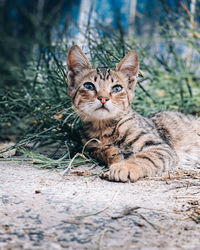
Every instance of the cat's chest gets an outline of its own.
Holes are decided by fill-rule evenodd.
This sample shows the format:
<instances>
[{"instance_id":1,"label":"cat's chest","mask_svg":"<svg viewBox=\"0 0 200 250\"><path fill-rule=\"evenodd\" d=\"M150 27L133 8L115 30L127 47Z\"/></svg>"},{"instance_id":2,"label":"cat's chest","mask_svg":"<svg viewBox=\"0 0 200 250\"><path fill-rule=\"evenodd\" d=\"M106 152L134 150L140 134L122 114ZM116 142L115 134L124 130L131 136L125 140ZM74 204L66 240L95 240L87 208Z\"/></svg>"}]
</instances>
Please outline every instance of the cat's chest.
<instances>
[{"instance_id":1,"label":"cat's chest","mask_svg":"<svg viewBox=\"0 0 200 250\"><path fill-rule=\"evenodd\" d=\"M105 143L110 142L115 140L116 136L116 135L118 131L117 130L116 132L114 127L108 127L104 129L95 129L91 127L92 128L88 128L90 129L84 131L84 135L89 138L91 138L89 139L95 138L102 142L100 143Z\"/></svg>"},{"instance_id":2,"label":"cat's chest","mask_svg":"<svg viewBox=\"0 0 200 250\"><path fill-rule=\"evenodd\" d=\"M109 128L105 130L101 130L90 128L89 129L82 131L82 140L84 144L88 142L88 141L92 141L94 142L89 144L93 144L95 143L97 148L100 145L114 144L116 139L115 138L116 136L114 132L113 134L113 129L111 128Z\"/></svg>"}]
</instances>

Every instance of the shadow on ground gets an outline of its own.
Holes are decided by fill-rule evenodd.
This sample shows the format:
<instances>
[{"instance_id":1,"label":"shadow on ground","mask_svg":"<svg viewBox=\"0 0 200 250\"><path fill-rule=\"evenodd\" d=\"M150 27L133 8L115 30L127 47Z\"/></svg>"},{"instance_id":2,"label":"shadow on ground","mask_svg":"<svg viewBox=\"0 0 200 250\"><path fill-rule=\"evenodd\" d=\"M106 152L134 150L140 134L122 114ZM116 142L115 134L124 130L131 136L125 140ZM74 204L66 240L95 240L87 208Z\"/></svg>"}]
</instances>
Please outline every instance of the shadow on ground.
<instances>
[{"instance_id":1,"label":"shadow on ground","mask_svg":"<svg viewBox=\"0 0 200 250\"><path fill-rule=\"evenodd\" d=\"M200 216L200 171L195 173L183 172L169 176L166 172L163 178L156 178L149 180L141 180L135 183L121 183L109 182L96 177L78 176L85 170L84 166L67 176L63 177L63 170L39 170L31 164L21 161L1 160L0 166L0 249L78 249L176 249L199 249L200 245Z\"/></svg>"}]
</instances>

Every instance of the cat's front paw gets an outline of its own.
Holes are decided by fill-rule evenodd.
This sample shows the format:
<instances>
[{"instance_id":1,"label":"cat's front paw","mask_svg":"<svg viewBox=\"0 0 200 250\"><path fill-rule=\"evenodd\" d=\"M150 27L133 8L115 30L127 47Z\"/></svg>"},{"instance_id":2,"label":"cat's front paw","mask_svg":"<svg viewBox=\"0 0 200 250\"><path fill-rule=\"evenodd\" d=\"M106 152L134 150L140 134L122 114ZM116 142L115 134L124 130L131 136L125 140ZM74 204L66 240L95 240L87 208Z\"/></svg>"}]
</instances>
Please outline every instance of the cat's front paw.
<instances>
[{"instance_id":1,"label":"cat's front paw","mask_svg":"<svg viewBox=\"0 0 200 250\"><path fill-rule=\"evenodd\" d=\"M140 177L144 177L145 175L145 174L142 168L139 166L132 164L129 163L125 161L122 161L111 165L110 167L109 176L109 180L117 181L126 182L129 180L132 182L133 182L137 181Z\"/></svg>"}]
</instances>

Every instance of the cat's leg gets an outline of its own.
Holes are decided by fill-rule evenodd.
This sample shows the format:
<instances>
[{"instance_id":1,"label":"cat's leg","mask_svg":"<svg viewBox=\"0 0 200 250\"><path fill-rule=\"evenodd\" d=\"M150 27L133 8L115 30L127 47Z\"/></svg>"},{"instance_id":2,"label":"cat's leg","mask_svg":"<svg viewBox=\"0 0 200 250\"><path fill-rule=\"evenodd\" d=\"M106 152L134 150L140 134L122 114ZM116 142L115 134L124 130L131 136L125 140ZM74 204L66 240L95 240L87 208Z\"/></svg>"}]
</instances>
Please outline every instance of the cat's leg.
<instances>
[{"instance_id":1,"label":"cat's leg","mask_svg":"<svg viewBox=\"0 0 200 250\"><path fill-rule=\"evenodd\" d=\"M117 163L111 164L110 167L109 179L112 180L125 182L129 180L133 182L137 180L142 177L150 176L154 176L158 171L162 171L171 169L176 166L178 160L175 152L169 145L165 144L161 146L163 147L153 147L146 150L133 155L130 158Z\"/></svg>"},{"instance_id":2,"label":"cat's leg","mask_svg":"<svg viewBox=\"0 0 200 250\"><path fill-rule=\"evenodd\" d=\"M112 145L103 145L105 146L100 146L93 151L93 156L101 162L109 166L115 163L117 163L123 160L123 155L118 148Z\"/></svg>"}]
</instances>

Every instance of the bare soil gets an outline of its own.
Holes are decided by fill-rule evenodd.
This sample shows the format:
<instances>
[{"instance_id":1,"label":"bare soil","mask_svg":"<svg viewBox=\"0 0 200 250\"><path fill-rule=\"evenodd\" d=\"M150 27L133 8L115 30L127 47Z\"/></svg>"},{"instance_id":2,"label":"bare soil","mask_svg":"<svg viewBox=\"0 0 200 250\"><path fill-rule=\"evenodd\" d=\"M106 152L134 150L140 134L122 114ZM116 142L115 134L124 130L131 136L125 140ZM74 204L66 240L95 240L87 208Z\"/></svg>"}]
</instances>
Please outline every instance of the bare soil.
<instances>
[{"instance_id":1,"label":"bare soil","mask_svg":"<svg viewBox=\"0 0 200 250\"><path fill-rule=\"evenodd\" d=\"M115 250L121 249L200 249L200 172L179 171L171 174L163 173L164 178L159 177L141 180L135 183L122 183L112 182L96 177L85 177L89 173L86 165L73 171L67 176L63 176L63 170L36 169L31 163L13 160L0 160L0 249L6 250L19 249L49 249L111 249Z\"/></svg>"}]
</instances>

